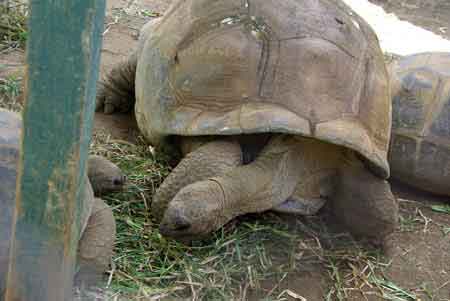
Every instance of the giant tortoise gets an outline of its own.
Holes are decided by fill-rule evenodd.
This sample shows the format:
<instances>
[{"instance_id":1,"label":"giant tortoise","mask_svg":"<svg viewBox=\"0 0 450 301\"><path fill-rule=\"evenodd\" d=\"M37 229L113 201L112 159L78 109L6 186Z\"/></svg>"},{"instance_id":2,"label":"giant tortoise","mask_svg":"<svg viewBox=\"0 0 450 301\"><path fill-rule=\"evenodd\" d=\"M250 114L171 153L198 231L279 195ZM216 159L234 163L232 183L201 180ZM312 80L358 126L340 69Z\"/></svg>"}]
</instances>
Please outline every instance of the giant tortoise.
<instances>
[{"instance_id":1,"label":"giant tortoise","mask_svg":"<svg viewBox=\"0 0 450 301\"><path fill-rule=\"evenodd\" d=\"M82 229L80 235L78 250L78 267L77 282L92 285L101 274L105 272L111 259L116 229L112 211L102 199L94 197L99 193L105 193L117 190L123 186L124 178L119 168L104 158L97 156L91 156L88 161L89 179L85 176L84 196L85 200L81 218ZM21 127L21 120L18 114L0 108L0 204L1 208L0 221L0 300L4 294L10 248L9 248L15 201L17 166L19 155L19 143ZM27 236L30 233L22 233Z\"/></svg>"},{"instance_id":2,"label":"giant tortoise","mask_svg":"<svg viewBox=\"0 0 450 301\"><path fill-rule=\"evenodd\" d=\"M439 194L450 196L450 53L422 53L393 60L389 67L389 72L391 76L393 112L392 136L389 154L389 161L392 171L392 177L400 180L420 189Z\"/></svg>"},{"instance_id":3,"label":"giant tortoise","mask_svg":"<svg viewBox=\"0 0 450 301\"><path fill-rule=\"evenodd\" d=\"M382 52L375 34L366 22L340 1L318 0L215 0L184 0L175 2L162 19L148 23L142 30L138 49L128 60L115 67L98 93L97 109L105 112L126 111L134 106L138 126L150 143L156 146L172 144L179 147L184 157L156 192L151 209L161 222L160 229L163 234L182 240L201 237L220 227L238 215L275 208L281 211L291 211L299 199L320 208L326 198L332 200L333 213L354 233L379 242L394 229L397 221L398 206L387 181L390 172L387 159L391 122L391 108L388 77Z\"/></svg>"}]
</instances>

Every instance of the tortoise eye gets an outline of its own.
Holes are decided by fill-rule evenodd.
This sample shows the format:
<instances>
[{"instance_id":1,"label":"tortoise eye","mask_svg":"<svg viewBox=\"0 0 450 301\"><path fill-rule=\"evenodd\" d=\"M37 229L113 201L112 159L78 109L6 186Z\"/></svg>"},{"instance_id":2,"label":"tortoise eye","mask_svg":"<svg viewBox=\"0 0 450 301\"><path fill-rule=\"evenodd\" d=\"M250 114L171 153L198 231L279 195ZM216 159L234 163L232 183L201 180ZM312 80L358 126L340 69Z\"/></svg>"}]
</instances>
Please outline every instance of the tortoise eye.
<instances>
[{"instance_id":1,"label":"tortoise eye","mask_svg":"<svg viewBox=\"0 0 450 301\"><path fill-rule=\"evenodd\" d=\"M335 18L335 20L338 24L343 25L345 24L343 21L337 18Z\"/></svg>"}]
</instances>

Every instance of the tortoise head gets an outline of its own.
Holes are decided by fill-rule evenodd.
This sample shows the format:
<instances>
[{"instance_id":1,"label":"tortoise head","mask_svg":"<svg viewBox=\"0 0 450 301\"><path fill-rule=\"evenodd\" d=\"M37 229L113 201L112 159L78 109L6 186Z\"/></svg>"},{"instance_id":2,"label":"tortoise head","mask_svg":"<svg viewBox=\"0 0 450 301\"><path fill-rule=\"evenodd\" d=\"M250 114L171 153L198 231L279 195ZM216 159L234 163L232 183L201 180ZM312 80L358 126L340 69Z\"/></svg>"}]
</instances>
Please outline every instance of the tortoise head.
<instances>
[{"instance_id":1,"label":"tortoise head","mask_svg":"<svg viewBox=\"0 0 450 301\"><path fill-rule=\"evenodd\" d=\"M105 158L100 156L91 155L88 160L88 175L89 179L94 191L95 196L103 195L108 193L120 191L123 187L126 181L126 178L120 169L114 164Z\"/></svg>"},{"instance_id":2,"label":"tortoise head","mask_svg":"<svg viewBox=\"0 0 450 301\"><path fill-rule=\"evenodd\" d=\"M215 185L215 182L207 180L194 183L185 187L179 191L175 197L169 204L160 225L160 232L165 236L173 238L184 243L188 243L193 240L197 240L206 237L228 221L230 212L224 209L224 205L223 192L219 185Z\"/></svg>"}]
</instances>

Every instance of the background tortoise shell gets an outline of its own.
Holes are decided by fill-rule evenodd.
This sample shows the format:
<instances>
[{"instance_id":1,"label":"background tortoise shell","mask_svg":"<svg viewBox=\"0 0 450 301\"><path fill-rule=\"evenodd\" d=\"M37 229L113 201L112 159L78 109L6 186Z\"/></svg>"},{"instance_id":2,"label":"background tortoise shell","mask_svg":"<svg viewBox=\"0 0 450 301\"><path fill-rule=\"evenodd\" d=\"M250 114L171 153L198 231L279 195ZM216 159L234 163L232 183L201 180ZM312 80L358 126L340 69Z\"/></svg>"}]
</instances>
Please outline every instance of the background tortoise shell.
<instances>
[{"instance_id":1,"label":"background tortoise shell","mask_svg":"<svg viewBox=\"0 0 450 301\"><path fill-rule=\"evenodd\" d=\"M8 269L9 245L12 228L13 215L15 203L16 180L17 168L16 166L19 158L19 153L21 121L17 114L4 110L0 109L0 206L1 210L0 219L0 275L6 275ZM0 294L4 291L5 287L4 279L0 281Z\"/></svg>"},{"instance_id":2,"label":"background tortoise shell","mask_svg":"<svg viewBox=\"0 0 450 301\"><path fill-rule=\"evenodd\" d=\"M392 176L402 181L424 190L450 196L450 53L425 53L405 57L394 61L390 65L393 99L393 124L391 145L389 155L389 160L392 171Z\"/></svg>"}]
</instances>

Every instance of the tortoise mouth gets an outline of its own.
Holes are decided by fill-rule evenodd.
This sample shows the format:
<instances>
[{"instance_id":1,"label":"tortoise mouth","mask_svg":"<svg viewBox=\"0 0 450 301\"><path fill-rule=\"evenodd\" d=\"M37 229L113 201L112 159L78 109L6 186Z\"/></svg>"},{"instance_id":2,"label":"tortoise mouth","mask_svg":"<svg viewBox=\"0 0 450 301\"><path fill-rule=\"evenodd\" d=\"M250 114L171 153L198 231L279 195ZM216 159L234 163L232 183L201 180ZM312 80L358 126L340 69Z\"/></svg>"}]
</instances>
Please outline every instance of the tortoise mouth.
<instances>
[{"instance_id":1,"label":"tortoise mouth","mask_svg":"<svg viewBox=\"0 0 450 301\"><path fill-rule=\"evenodd\" d=\"M178 225L174 227L170 224L162 222L159 227L159 230L161 234L165 237L173 239L186 245L190 245L193 241L200 240L206 237L206 235L202 235L193 233L190 230L190 225Z\"/></svg>"},{"instance_id":2,"label":"tortoise mouth","mask_svg":"<svg viewBox=\"0 0 450 301\"><path fill-rule=\"evenodd\" d=\"M192 235L191 230L191 224L186 217L182 216L178 214L173 215L175 216L165 216L162 221L159 227L160 233L164 236L175 238L184 237Z\"/></svg>"},{"instance_id":3,"label":"tortoise mouth","mask_svg":"<svg viewBox=\"0 0 450 301\"><path fill-rule=\"evenodd\" d=\"M195 241L201 240L206 238L212 233L207 231L191 222L188 218L176 213L171 216L167 216L167 211L164 217L160 224L159 229L161 235L171 238L180 242L184 244L189 244Z\"/></svg>"},{"instance_id":4,"label":"tortoise mouth","mask_svg":"<svg viewBox=\"0 0 450 301\"><path fill-rule=\"evenodd\" d=\"M118 191L122 189L126 183L126 176L122 175L124 176L117 177L112 180L112 186L114 190L114 191Z\"/></svg>"},{"instance_id":5,"label":"tortoise mouth","mask_svg":"<svg viewBox=\"0 0 450 301\"><path fill-rule=\"evenodd\" d=\"M174 228L170 225L165 224L161 224L159 228L160 233L164 236L176 238L182 236L187 235L185 234L189 232L189 226L182 226Z\"/></svg>"}]
</instances>

